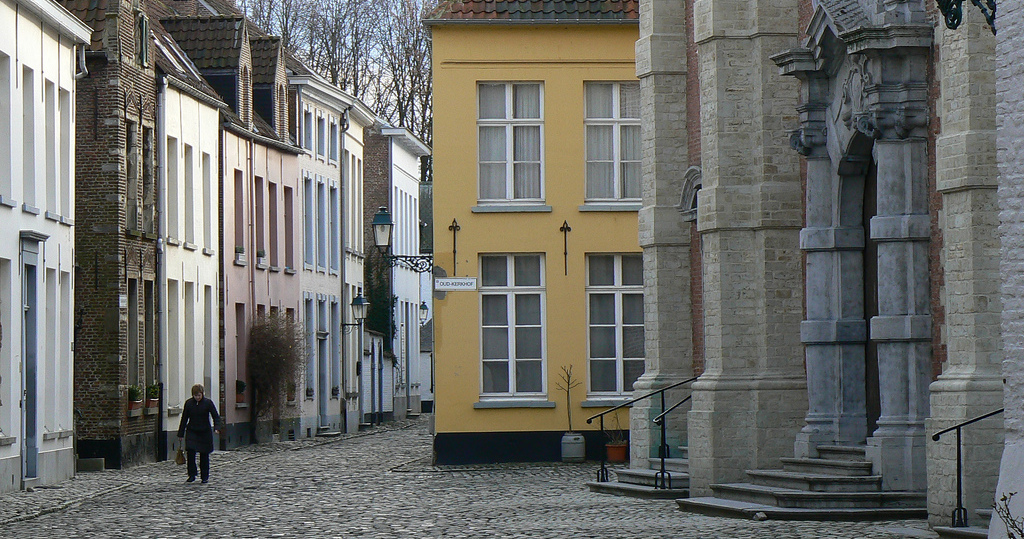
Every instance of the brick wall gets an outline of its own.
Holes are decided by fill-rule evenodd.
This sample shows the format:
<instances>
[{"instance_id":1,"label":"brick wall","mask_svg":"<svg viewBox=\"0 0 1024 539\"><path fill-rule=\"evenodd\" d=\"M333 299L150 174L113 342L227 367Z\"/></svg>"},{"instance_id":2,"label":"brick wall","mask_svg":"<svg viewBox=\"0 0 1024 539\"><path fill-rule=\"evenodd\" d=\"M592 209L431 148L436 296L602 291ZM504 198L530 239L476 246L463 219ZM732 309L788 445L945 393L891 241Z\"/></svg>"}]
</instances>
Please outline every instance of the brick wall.
<instances>
[{"instance_id":1,"label":"brick wall","mask_svg":"<svg viewBox=\"0 0 1024 539\"><path fill-rule=\"evenodd\" d=\"M75 353L75 406L82 415L77 421L79 454L84 457L99 456L107 458L108 466L117 467L156 452L123 439L155 432L155 416L126 418L126 386L128 382L128 309L137 309L139 321L145 320L142 302L143 279L154 279L154 240L126 233L125 199L127 194L126 157L125 149L127 120L136 123L140 145L139 166L144 166L141 156L142 126L155 127L155 76L152 68L143 69L136 64L134 49L135 16L129 2L111 2L108 12L105 58L91 53L89 61L90 75L78 82L76 123L76 247L76 319L81 322ZM128 297L127 282L129 278L139 279L139 303L119 309L120 297ZM140 361L139 380L145 380Z\"/></svg>"}]
</instances>

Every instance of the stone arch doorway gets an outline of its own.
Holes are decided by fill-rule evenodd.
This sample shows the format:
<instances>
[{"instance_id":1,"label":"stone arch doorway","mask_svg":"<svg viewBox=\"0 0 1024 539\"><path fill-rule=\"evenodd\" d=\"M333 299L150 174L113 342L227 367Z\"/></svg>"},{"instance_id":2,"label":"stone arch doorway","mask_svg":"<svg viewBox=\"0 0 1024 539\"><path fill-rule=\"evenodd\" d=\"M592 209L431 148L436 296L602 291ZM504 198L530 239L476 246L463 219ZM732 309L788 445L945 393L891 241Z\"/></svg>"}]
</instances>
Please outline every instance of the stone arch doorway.
<instances>
[{"instance_id":1,"label":"stone arch doorway","mask_svg":"<svg viewBox=\"0 0 1024 539\"><path fill-rule=\"evenodd\" d=\"M809 409L794 447L796 456L817 456L818 445L865 445L885 490L923 490L925 486L924 420L928 415L928 385L930 381L931 329L928 250L930 235L928 199L926 105L929 28L908 25L897 32L874 26L858 3L848 2L839 24L820 6L809 24L807 45L772 57L784 73L800 78L804 102L800 109L801 126L791 134L791 146L806 158L806 224L800 235L806 259L806 315L801 327L807 368Z\"/></svg>"}]
</instances>

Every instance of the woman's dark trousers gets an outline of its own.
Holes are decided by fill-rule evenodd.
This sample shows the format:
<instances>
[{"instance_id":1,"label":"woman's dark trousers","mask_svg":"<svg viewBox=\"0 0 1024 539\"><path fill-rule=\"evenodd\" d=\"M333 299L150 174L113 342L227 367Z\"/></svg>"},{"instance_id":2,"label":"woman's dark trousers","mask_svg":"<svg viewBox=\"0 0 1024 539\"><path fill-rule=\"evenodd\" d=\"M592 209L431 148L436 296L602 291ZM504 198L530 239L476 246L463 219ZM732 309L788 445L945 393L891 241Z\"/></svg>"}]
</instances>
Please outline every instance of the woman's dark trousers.
<instances>
[{"instance_id":1,"label":"woman's dark trousers","mask_svg":"<svg viewBox=\"0 0 1024 539\"><path fill-rule=\"evenodd\" d=\"M188 456L187 462L188 470L188 474L190 478L194 478L197 476L197 472L195 458L197 453L199 453L199 465L201 473L200 479L205 482L209 479L210 461L210 452L199 452L192 450L187 450Z\"/></svg>"}]
</instances>

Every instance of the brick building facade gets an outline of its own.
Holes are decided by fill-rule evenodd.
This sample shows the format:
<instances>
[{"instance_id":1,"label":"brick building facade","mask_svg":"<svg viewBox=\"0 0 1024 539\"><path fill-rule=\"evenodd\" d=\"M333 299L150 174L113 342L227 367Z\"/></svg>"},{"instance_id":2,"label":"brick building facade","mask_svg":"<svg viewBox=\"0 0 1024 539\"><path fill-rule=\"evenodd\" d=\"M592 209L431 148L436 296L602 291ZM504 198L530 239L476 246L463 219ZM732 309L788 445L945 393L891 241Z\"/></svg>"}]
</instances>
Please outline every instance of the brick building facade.
<instances>
[{"instance_id":1,"label":"brick building facade","mask_svg":"<svg viewBox=\"0 0 1024 539\"><path fill-rule=\"evenodd\" d=\"M75 363L75 404L77 411L78 454L82 458L105 458L108 468L153 459L157 451L157 416L128 414L128 387L151 371L156 356L130 357L129 350L154 350L155 331L129 332L128 320L154 320L154 307L145 305L142 294L134 294L134 303L129 302L129 280L142 284L142 288L155 289L157 238L154 218L156 163L156 72L148 32L148 17L137 2L115 0L98 4L70 0L61 3L93 28L92 40L86 54L89 76L79 81L76 116L78 130L76 144L77 205L75 218L82 233L76 236L76 261L79 285L75 296L75 312L79 324ZM138 342L129 343L129 334L137 336Z\"/></svg>"}]
</instances>

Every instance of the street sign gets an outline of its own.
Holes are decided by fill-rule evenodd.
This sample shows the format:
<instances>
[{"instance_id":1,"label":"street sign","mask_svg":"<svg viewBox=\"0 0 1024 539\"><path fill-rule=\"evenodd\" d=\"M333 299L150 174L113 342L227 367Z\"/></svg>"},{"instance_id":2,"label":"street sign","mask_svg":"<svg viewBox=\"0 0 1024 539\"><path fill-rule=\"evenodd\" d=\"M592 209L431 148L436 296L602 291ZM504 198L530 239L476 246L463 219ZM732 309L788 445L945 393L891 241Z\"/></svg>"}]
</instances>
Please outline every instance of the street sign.
<instances>
[{"instance_id":1,"label":"street sign","mask_svg":"<svg viewBox=\"0 0 1024 539\"><path fill-rule=\"evenodd\" d=\"M434 285L434 289L437 291L472 291L477 289L477 279L474 277L464 277L460 278L456 277L447 277L445 278L435 278Z\"/></svg>"}]
</instances>

